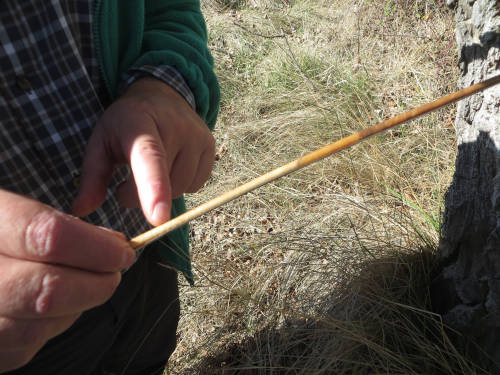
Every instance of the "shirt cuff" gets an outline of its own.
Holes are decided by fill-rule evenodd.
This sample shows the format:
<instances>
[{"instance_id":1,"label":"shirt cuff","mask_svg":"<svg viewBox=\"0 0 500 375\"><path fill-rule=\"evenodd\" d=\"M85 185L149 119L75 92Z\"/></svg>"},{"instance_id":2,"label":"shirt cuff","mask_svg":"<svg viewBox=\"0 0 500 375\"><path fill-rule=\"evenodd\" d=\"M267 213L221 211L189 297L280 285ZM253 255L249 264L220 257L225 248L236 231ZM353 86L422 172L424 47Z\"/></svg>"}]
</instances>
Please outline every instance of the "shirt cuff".
<instances>
[{"instance_id":1,"label":"shirt cuff","mask_svg":"<svg viewBox=\"0 0 500 375\"><path fill-rule=\"evenodd\" d=\"M145 65L143 66L129 69L122 77L118 92L120 95L133 83L140 78L147 76L159 79L173 88L180 94L181 94L193 109L196 109L196 102L193 94L180 73L174 68L168 65L153 66L151 65Z\"/></svg>"}]
</instances>

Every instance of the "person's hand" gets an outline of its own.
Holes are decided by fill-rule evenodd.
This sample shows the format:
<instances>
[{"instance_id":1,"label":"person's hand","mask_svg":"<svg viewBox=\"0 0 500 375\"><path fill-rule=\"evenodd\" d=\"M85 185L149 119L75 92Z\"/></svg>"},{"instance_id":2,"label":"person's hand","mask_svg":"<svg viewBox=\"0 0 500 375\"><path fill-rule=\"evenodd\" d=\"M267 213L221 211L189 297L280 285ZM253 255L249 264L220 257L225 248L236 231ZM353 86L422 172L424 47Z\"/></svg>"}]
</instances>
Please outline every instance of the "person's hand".
<instances>
[{"instance_id":1,"label":"person's hand","mask_svg":"<svg viewBox=\"0 0 500 375\"><path fill-rule=\"evenodd\" d=\"M110 106L99 120L88 143L84 160L80 191L73 205L73 213L78 216L84 216L89 214L103 203L108 185L115 167L122 164L130 165L133 177L118 188L116 194L121 204L127 207L141 207L148 221L154 225L158 225L170 219L171 200L180 196L184 193L197 191L209 177L214 162L215 146L214 140L208 128L180 94L164 83L152 78L142 78L130 86L123 96Z\"/></svg>"},{"instance_id":2,"label":"person's hand","mask_svg":"<svg viewBox=\"0 0 500 375\"><path fill-rule=\"evenodd\" d=\"M110 298L120 281L120 270L127 268L134 263L135 253L126 241L122 234L88 224L74 217L65 214L26 197L0 190L0 373L20 367L28 362L49 339L68 329L83 311L102 304Z\"/></svg>"}]
</instances>

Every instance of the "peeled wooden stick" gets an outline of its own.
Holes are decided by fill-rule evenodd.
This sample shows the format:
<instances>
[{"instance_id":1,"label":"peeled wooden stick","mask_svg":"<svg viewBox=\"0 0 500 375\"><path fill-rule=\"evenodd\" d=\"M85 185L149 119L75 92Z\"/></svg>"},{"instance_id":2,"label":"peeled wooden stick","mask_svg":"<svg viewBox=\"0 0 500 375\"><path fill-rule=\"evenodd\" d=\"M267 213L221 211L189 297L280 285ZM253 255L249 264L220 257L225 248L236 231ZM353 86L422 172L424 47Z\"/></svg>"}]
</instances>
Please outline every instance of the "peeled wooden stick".
<instances>
[{"instance_id":1,"label":"peeled wooden stick","mask_svg":"<svg viewBox=\"0 0 500 375\"><path fill-rule=\"evenodd\" d=\"M167 222L131 239L129 243L135 250L142 247L175 229L206 213L259 187L324 158L338 151L351 146L369 137L427 113L476 93L500 82L500 75L442 97L436 100L374 125L314 151L304 156L245 183L206 202Z\"/></svg>"}]
</instances>

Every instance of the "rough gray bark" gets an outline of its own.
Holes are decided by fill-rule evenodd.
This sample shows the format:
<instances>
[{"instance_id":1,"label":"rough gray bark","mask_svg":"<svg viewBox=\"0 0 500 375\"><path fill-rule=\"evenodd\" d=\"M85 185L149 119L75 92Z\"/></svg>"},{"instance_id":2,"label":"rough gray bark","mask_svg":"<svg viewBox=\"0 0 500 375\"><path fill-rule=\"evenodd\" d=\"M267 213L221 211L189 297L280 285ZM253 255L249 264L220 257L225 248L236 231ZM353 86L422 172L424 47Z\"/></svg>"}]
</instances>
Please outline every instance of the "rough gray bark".
<instances>
[{"instance_id":1,"label":"rough gray bark","mask_svg":"<svg viewBox=\"0 0 500 375\"><path fill-rule=\"evenodd\" d=\"M443 315L445 322L475 341L489 355L490 359L481 358L481 362L493 373L500 373L500 86L495 87L458 103L456 125L459 148L454 178L446 197L446 209L438 256L440 267L439 275L432 288L434 307ZM459 50L461 76L458 85L464 87L491 77L500 73L500 2L496 0L447 0L448 5L455 9L456 33Z\"/></svg>"}]
</instances>

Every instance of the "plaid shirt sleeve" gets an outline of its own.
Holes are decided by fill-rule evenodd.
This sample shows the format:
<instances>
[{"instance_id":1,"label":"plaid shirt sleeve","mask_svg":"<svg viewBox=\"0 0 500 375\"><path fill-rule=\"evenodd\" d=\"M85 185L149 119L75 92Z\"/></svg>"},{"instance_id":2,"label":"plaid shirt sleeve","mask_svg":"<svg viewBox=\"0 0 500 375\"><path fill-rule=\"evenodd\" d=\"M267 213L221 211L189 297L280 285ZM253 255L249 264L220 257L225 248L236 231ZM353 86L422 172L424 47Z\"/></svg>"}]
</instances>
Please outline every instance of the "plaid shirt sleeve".
<instances>
[{"instance_id":1,"label":"plaid shirt sleeve","mask_svg":"<svg viewBox=\"0 0 500 375\"><path fill-rule=\"evenodd\" d=\"M168 65L154 66L147 65L130 69L123 77L118 91L119 95L120 95L133 83L140 78L149 76L160 80L172 87L180 94L181 94L193 109L196 109L196 104L194 96L181 74L174 68Z\"/></svg>"}]
</instances>

